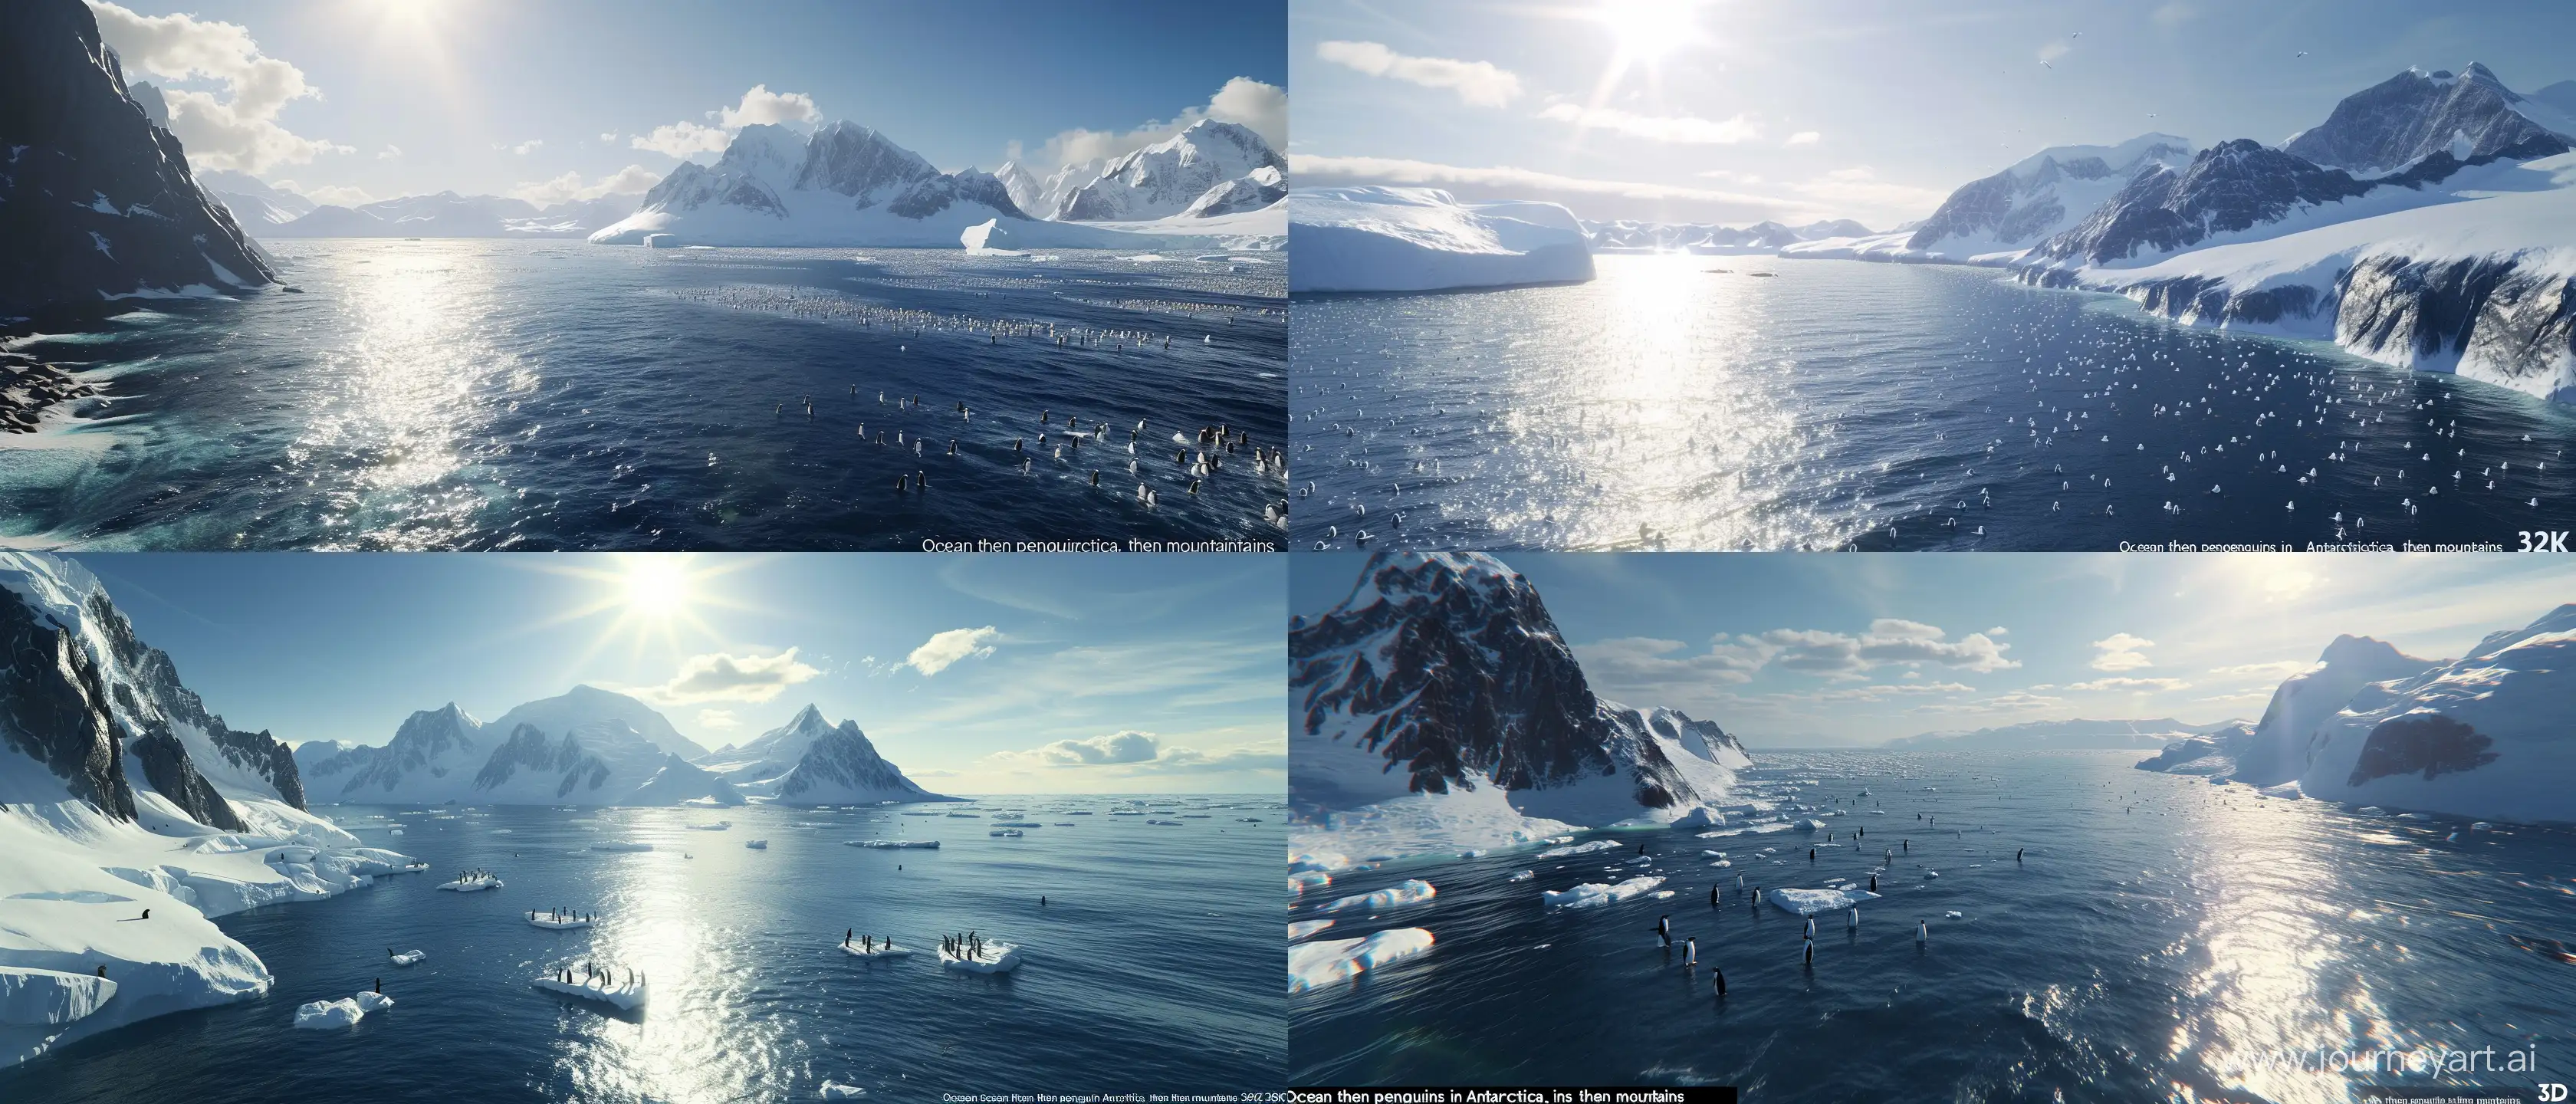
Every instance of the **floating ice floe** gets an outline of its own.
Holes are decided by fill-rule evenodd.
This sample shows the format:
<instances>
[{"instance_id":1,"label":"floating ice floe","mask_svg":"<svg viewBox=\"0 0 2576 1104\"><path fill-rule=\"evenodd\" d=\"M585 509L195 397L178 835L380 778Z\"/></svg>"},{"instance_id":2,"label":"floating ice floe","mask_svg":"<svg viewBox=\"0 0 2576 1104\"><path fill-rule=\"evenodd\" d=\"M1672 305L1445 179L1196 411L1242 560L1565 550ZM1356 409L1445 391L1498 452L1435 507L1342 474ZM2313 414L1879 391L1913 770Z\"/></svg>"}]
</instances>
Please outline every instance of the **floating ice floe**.
<instances>
[{"instance_id":1,"label":"floating ice floe","mask_svg":"<svg viewBox=\"0 0 2576 1104\"><path fill-rule=\"evenodd\" d=\"M849 846L873 849L937 849L940 845L938 841L884 840L852 840L843 842Z\"/></svg>"},{"instance_id":2,"label":"floating ice floe","mask_svg":"<svg viewBox=\"0 0 2576 1104\"><path fill-rule=\"evenodd\" d=\"M1535 875L1534 870L1523 870L1509 876L1506 882L1523 882L1533 880Z\"/></svg>"},{"instance_id":3,"label":"floating ice floe","mask_svg":"<svg viewBox=\"0 0 2576 1104\"><path fill-rule=\"evenodd\" d=\"M768 840L764 839L752 839L745 842L746 849L766 850L768 847Z\"/></svg>"},{"instance_id":4,"label":"floating ice floe","mask_svg":"<svg viewBox=\"0 0 2576 1104\"><path fill-rule=\"evenodd\" d=\"M909 957L913 953L910 948L894 946L880 941L872 945L864 945L858 942L846 942L842 946L843 950L854 957L867 958L886 958Z\"/></svg>"},{"instance_id":5,"label":"floating ice floe","mask_svg":"<svg viewBox=\"0 0 2576 1104\"><path fill-rule=\"evenodd\" d=\"M1963 919L1964 916L1962 912L1955 910L1949 910L1943 914L1945 919Z\"/></svg>"},{"instance_id":6,"label":"floating ice floe","mask_svg":"<svg viewBox=\"0 0 2576 1104\"><path fill-rule=\"evenodd\" d=\"M391 954L390 959L395 965L408 967L416 964L425 959L425 952L415 949L410 951Z\"/></svg>"},{"instance_id":7,"label":"floating ice floe","mask_svg":"<svg viewBox=\"0 0 2576 1104\"><path fill-rule=\"evenodd\" d=\"M1322 911L1374 910L1421 903L1434 897L1437 891L1429 882L1413 878L1388 888L1369 893L1344 897L1322 906Z\"/></svg>"},{"instance_id":8,"label":"floating ice floe","mask_svg":"<svg viewBox=\"0 0 2576 1104\"><path fill-rule=\"evenodd\" d=\"M1659 876L1641 876L1613 884L1583 883L1564 891L1542 891L1545 902L1549 907L1566 908L1594 907L1626 900L1655 889L1667 879Z\"/></svg>"},{"instance_id":9,"label":"floating ice floe","mask_svg":"<svg viewBox=\"0 0 2576 1104\"><path fill-rule=\"evenodd\" d=\"M863 1087L826 1080L821 1085L819 1094L821 1099L830 1100L843 1100L856 1099L866 1096L866 1091Z\"/></svg>"},{"instance_id":10,"label":"floating ice floe","mask_svg":"<svg viewBox=\"0 0 2576 1104\"><path fill-rule=\"evenodd\" d=\"M1882 895L1863 890L1783 888L1763 890L1764 897L1778 908L1802 916L1810 916L1825 912L1849 909L1864 901L1878 899Z\"/></svg>"},{"instance_id":11,"label":"floating ice floe","mask_svg":"<svg viewBox=\"0 0 2576 1104\"><path fill-rule=\"evenodd\" d=\"M470 877L464 877L439 885L437 889L446 891L467 892L485 891L502 887L504 883L495 875L483 874Z\"/></svg>"},{"instance_id":12,"label":"floating ice floe","mask_svg":"<svg viewBox=\"0 0 2576 1104\"><path fill-rule=\"evenodd\" d=\"M1335 921L1330 919L1320 920L1296 921L1288 923L1288 937L1292 942L1334 926Z\"/></svg>"},{"instance_id":13,"label":"floating ice floe","mask_svg":"<svg viewBox=\"0 0 2576 1104\"><path fill-rule=\"evenodd\" d=\"M1288 992L1295 993L1347 980L1397 960L1427 951L1434 944L1432 933L1419 927L1386 930L1358 938L1313 941L1289 947Z\"/></svg>"},{"instance_id":14,"label":"floating ice floe","mask_svg":"<svg viewBox=\"0 0 2576 1104\"><path fill-rule=\"evenodd\" d=\"M584 979L576 972L574 981L568 982L553 976L536 978L533 983L539 988L576 997L604 1002L624 1010L632 1011L642 1007L648 1001L648 987L640 978L631 984L623 984L604 977L596 980Z\"/></svg>"},{"instance_id":15,"label":"floating ice floe","mask_svg":"<svg viewBox=\"0 0 2576 1104\"><path fill-rule=\"evenodd\" d=\"M293 1026L300 1029L333 1029L353 1026L364 1018L366 1011L356 1000L345 998L338 1000L309 1002L298 1007L295 1012Z\"/></svg>"},{"instance_id":16,"label":"floating ice floe","mask_svg":"<svg viewBox=\"0 0 2576 1104\"><path fill-rule=\"evenodd\" d=\"M987 940L980 945L980 950L971 954L961 948L944 948L940 951L941 965L946 968L979 973L1004 973L1015 969L1021 962L1020 946L1006 942Z\"/></svg>"},{"instance_id":17,"label":"floating ice floe","mask_svg":"<svg viewBox=\"0 0 2576 1104\"><path fill-rule=\"evenodd\" d=\"M731 825L729 821L720 821L706 824L693 824L685 826L690 829L704 831L725 831L730 829Z\"/></svg>"},{"instance_id":18,"label":"floating ice floe","mask_svg":"<svg viewBox=\"0 0 2576 1104\"><path fill-rule=\"evenodd\" d=\"M555 930L565 930L594 927L594 917L587 914L566 914L532 911L526 917L533 926Z\"/></svg>"},{"instance_id":19,"label":"floating ice floe","mask_svg":"<svg viewBox=\"0 0 2576 1104\"><path fill-rule=\"evenodd\" d=\"M1309 870L1290 873L1288 880L1289 891L1293 894L1301 894L1308 889L1318 889L1328 887L1331 881L1330 876L1322 871Z\"/></svg>"},{"instance_id":20,"label":"floating ice floe","mask_svg":"<svg viewBox=\"0 0 2576 1104\"><path fill-rule=\"evenodd\" d=\"M654 850L654 844L639 842L608 842L591 845L589 850L607 852L649 852Z\"/></svg>"},{"instance_id":21,"label":"floating ice floe","mask_svg":"<svg viewBox=\"0 0 2576 1104\"><path fill-rule=\"evenodd\" d=\"M1180 822L1176 820L1168 820L1156 818L1149 818L1144 822L1150 825L1179 826Z\"/></svg>"},{"instance_id":22,"label":"floating ice floe","mask_svg":"<svg viewBox=\"0 0 2576 1104\"><path fill-rule=\"evenodd\" d=\"M1620 848L1622 844L1611 840L1596 840L1581 844L1554 847L1541 851L1537 857L1542 859L1555 858Z\"/></svg>"},{"instance_id":23,"label":"floating ice floe","mask_svg":"<svg viewBox=\"0 0 2576 1104\"><path fill-rule=\"evenodd\" d=\"M1020 838L1026 836L1023 831L1013 828L997 828L989 831L987 835L991 837L1014 838Z\"/></svg>"}]
</instances>

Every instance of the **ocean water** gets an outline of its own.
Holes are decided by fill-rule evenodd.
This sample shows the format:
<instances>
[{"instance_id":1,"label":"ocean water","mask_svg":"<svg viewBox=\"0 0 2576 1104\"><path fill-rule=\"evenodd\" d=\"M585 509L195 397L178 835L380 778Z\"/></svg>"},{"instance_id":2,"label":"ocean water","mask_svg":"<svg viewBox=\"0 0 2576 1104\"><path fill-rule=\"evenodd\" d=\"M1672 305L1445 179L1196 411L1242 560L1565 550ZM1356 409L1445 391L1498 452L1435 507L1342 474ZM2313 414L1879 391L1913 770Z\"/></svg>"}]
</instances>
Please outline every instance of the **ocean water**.
<instances>
[{"instance_id":1,"label":"ocean water","mask_svg":"<svg viewBox=\"0 0 2576 1104\"><path fill-rule=\"evenodd\" d=\"M98 327L18 343L46 359L85 365L111 384L112 401L83 404L88 421L37 442L0 441L0 541L114 549L344 548L889 550L918 548L924 540L1273 540L1262 506L1284 498L1284 482L1256 474L1249 446L1191 493L1171 437L1223 424L1272 449L1285 440L1285 254L1134 260L1095 250L1036 257L970 257L957 250L631 249L561 241L287 240L266 244L299 294L266 293L235 301L149 301ZM1056 458L1068 415L1113 432ZM895 489L917 472L928 476L928 492ZM1140 482L1161 492L1151 508L1136 500ZM1133 476L1127 434L1141 419Z\"/></svg>"},{"instance_id":2,"label":"ocean water","mask_svg":"<svg viewBox=\"0 0 2576 1104\"><path fill-rule=\"evenodd\" d=\"M1295 547L1374 545L1469 548L2098 550L2130 543L2495 543L2518 549L2522 531L2576 529L2576 409L2453 376L2388 368L2319 343L2192 329L2149 316L2121 297L2020 287L1990 269L1743 257L1604 256L1592 283L1465 294L1300 298L1290 321L1297 368L1291 396Z\"/></svg>"},{"instance_id":3,"label":"ocean water","mask_svg":"<svg viewBox=\"0 0 2576 1104\"><path fill-rule=\"evenodd\" d=\"M987 799L920 818L886 810L321 809L371 844L384 843L432 863L430 874L393 876L330 900L262 907L219 922L264 959L277 980L266 999L165 1016L99 1036L0 1074L0 1099L19 1104L180 1100L217 1104L290 1100L708 1102L811 1100L824 1079L865 1087L871 1100L938 1100L940 1092L1227 1092L1279 1086L1285 1063L1276 869L1285 838L1276 797L1148 798L1145 807L1088 796ZM530 980L587 959L645 971L652 997L639 1015L537 989ZM1016 972L987 976L943 970L934 952L939 934L972 930L1025 948ZM380 979L396 1005L340 1032L291 1029L298 1003L349 996ZM852 926L920 949L911 959L865 960L838 950ZM552 932L526 923L523 912L558 905L601 913L596 929ZM498 872L503 888L471 895L433 888L469 866ZM1015 840L988 837L988 823L1013 810L1048 824ZM1125 806L1207 816L1167 827L1108 812ZM867 850L844 839L940 839L939 850ZM587 851L601 840L653 842L649 854ZM416 967L390 965L387 949L427 951ZM728 832L682 828L724 819Z\"/></svg>"},{"instance_id":4,"label":"ocean water","mask_svg":"<svg viewBox=\"0 0 2576 1104\"><path fill-rule=\"evenodd\" d=\"M2536 1083L2576 1081L2576 966L2513 942L2516 938L2576 941L2576 833L2562 827L2471 831L2467 821L2369 818L2324 802L2261 800L2250 789L2133 769L2146 752L1954 753L1767 753L1747 779L1850 814L1823 817L1832 830L1706 838L1675 830L1584 834L1649 847L1540 861L1531 848L1468 860L1400 863L1344 878L1291 908L1302 919L1324 899L1418 876L1438 888L1431 902L1336 926L1328 936L1420 925L1436 935L1430 952L1291 1001L1292 1084L1737 1084L1751 1101L2355 1101L2372 1078L2298 1067L2342 1051L2494 1048L2493 1067L2536 1049L2538 1072L2391 1076L2378 1083L2416 1087L2479 1084L2529 1093ZM1865 884L1887 848L1898 848L1854 933L1842 912L1818 915L1814 966L1805 965L1802 920L1735 887L1815 888L1834 876ZM1673 897L1550 911L1539 893L1642 872L1665 876ZM1652 930L1668 913L1678 940L1697 936L1702 966L1686 970ZM1725 971L1728 995L1714 996L1711 967ZM1702 850L1725 851L1732 868L1714 868ZM1711 881L1723 882L1725 905L1709 906Z\"/></svg>"}]
</instances>

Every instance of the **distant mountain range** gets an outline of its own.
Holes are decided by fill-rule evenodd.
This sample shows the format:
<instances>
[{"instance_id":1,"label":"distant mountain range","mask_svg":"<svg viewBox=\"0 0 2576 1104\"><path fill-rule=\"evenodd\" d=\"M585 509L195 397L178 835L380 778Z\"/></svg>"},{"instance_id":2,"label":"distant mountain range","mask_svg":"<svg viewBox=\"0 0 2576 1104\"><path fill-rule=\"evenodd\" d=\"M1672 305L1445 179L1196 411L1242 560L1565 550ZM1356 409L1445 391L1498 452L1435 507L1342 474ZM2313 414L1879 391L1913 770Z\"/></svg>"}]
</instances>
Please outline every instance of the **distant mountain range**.
<instances>
[{"instance_id":1,"label":"distant mountain range","mask_svg":"<svg viewBox=\"0 0 2576 1104\"><path fill-rule=\"evenodd\" d=\"M1934 732L1892 740L1883 746L1889 749L1923 751L2083 749L2157 749L2175 740L2224 730L2245 722L2235 720L2192 726L2171 718L2139 720L2103 720L2075 719L2031 722L1965 731Z\"/></svg>"},{"instance_id":2,"label":"distant mountain range","mask_svg":"<svg viewBox=\"0 0 2576 1104\"><path fill-rule=\"evenodd\" d=\"M2452 372L2551 399L2576 402L2576 315L2561 308L2576 288L2576 80L2518 94L2482 63L2454 72L2409 70L2343 99L2323 122L2274 146L2241 137L2202 148L2172 135L2147 134L2113 147L2059 147L1954 191L1933 216L1909 231L1802 242L1781 248L1782 257L1980 264L2011 269L2024 282L2122 293L2174 321L2335 341L2361 355L2402 367Z\"/></svg>"},{"instance_id":3,"label":"distant mountain range","mask_svg":"<svg viewBox=\"0 0 2576 1104\"><path fill-rule=\"evenodd\" d=\"M1642 221L1580 222L1593 252L1737 254L1771 253L1791 244L1830 238L1863 236L1872 233L1866 226L1845 218L1793 227L1769 220L1741 227L1706 224L1642 222Z\"/></svg>"}]
</instances>

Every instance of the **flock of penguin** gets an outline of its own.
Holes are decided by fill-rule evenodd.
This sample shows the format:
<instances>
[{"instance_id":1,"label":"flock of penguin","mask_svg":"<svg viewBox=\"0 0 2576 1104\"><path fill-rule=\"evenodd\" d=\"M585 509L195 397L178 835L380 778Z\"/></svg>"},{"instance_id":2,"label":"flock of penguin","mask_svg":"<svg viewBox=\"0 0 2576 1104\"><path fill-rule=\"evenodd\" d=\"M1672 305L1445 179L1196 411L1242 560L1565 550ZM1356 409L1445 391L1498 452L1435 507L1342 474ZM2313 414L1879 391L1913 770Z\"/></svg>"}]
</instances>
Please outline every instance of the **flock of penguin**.
<instances>
[{"instance_id":1,"label":"flock of penguin","mask_svg":"<svg viewBox=\"0 0 2576 1104\"><path fill-rule=\"evenodd\" d=\"M1561 380L1599 372L1603 389L1624 389L1633 354L1604 350L1598 368L1568 371L1554 339L1509 327L1464 340L1434 328L1412 339L1369 328L1367 355L1302 355L1291 445L1320 477L1292 488L1304 500L1297 537L1321 550L1403 537L1408 514L1505 533L1511 541L1555 546L1654 547L1677 538L1645 524L1627 541L1634 518L1696 517L1678 543L1693 547L1848 547L1861 540L1971 548L2035 526L2049 530L2038 543L2066 545L2068 532L2099 535L2098 544L2138 538L2391 540L2421 531L2428 507L2447 519L2526 519L2553 512L2566 495L2565 430L2545 416L2450 375L2337 364L2319 355L2256 351L2247 338L2182 329L2160 321L2078 322L2053 298L1998 308L1926 383L1890 383L1855 398L1836 374L1882 360L1835 353L1841 364L1739 363L1703 375L1710 393L1640 398L1563 387ZM2154 521L2119 514L2121 504L2162 516Z\"/></svg>"},{"instance_id":2,"label":"flock of penguin","mask_svg":"<svg viewBox=\"0 0 2576 1104\"><path fill-rule=\"evenodd\" d=\"M1092 488L1134 484L1126 498L1145 508L1160 507L1166 488L1193 497L1226 471L1246 471L1258 479L1286 479L1286 450L1254 442L1248 430L1225 424L1204 425L1163 434L1150 433L1152 418L1138 418L1131 426L1042 408L1033 423L1023 414L985 417L986 433L971 434L980 413L963 401L952 401L935 416L956 419L954 427L926 429L911 419L933 413L919 396L877 391L873 403L883 412L860 415L853 430L861 442L931 460L983 457L1032 476L1040 463L1070 468ZM862 328L888 330L901 339L935 335L984 337L987 343L1038 341L1056 347L1108 352L1167 351L1184 337L1139 329L1074 326L880 306L824 291L782 286L732 285L676 293L693 301L795 317L859 323ZM934 491L934 467L896 474L891 489L900 496ZM774 405L774 416L816 418L827 412L816 395L806 394ZM1289 509L1287 500L1263 493L1262 524L1285 529ZM866 402L859 384L850 384L847 399ZM1214 334L1202 334L1196 345L1213 345ZM1230 326L1233 314L1209 305ZM1094 450L1086 476L1084 449Z\"/></svg>"}]
</instances>

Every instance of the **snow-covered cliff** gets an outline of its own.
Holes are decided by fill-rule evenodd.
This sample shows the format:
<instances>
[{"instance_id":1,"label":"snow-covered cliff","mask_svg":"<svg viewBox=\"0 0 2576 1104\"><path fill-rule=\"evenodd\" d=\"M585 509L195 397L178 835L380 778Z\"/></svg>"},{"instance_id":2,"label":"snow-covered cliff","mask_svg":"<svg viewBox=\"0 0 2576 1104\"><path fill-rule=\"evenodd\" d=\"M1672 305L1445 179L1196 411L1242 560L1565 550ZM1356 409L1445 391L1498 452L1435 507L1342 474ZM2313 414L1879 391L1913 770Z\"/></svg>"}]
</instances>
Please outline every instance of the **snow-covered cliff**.
<instances>
[{"instance_id":1,"label":"snow-covered cliff","mask_svg":"<svg viewBox=\"0 0 2576 1104\"><path fill-rule=\"evenodd\" d=\"M1559 204L1536 202L1464 203L1439 189L1360 186L1293 190L1286 200L1292 256L1288 284L1293 292L1418 291L1592 280L1594 269L1585 232L1572 213Z\"/></svg>"}]
</instances>

